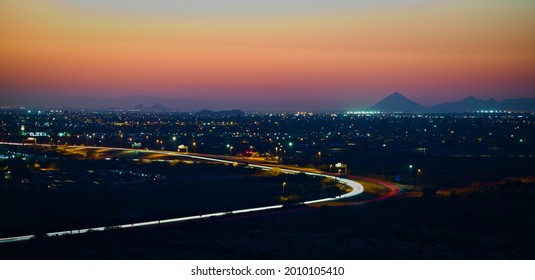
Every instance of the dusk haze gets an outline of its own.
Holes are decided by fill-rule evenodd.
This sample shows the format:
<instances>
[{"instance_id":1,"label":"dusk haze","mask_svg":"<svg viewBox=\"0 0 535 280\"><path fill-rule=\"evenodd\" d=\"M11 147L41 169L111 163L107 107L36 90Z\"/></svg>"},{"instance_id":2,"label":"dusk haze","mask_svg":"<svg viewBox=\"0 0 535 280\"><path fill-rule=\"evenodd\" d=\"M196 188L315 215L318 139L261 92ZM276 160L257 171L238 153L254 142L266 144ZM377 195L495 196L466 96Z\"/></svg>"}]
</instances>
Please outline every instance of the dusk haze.
<instances>
[{"instance_id":1,"label":"dusk haze","mask_svg":"<svg viewBox=\"0 0 535 280\"><path fill-rule=\"evenodd\" d=\"M6 279L108 279L327 279L346 280L525 279L535 265L535 15L535 0L56 0L4 0L0 2L0 270Z\"/></svg>"},{"instance_id":2,"label":"dusk haze","mask_svg":"<svg viewBox=\"0 0 535 280\"><path fill-rule=\"evenodd\" d=\"M115 98L138 95L166 98L187 98L203 101L241 104L240 110L257 103L273 104L273 110L277 110L277 104L302 103L318 109L324 104L330 108L368 107L395 91L403 92L408 98L426 106L460 100L468 96L484 99L535 98L535 2L520 0L502 1L382 0L378 1L350 0L321 1L289 0L170 1L158 0L103 1L77 0L7 0L0 3L0 95L3 99L43 97L76 97Z\"/></svg>"}]
</instances>

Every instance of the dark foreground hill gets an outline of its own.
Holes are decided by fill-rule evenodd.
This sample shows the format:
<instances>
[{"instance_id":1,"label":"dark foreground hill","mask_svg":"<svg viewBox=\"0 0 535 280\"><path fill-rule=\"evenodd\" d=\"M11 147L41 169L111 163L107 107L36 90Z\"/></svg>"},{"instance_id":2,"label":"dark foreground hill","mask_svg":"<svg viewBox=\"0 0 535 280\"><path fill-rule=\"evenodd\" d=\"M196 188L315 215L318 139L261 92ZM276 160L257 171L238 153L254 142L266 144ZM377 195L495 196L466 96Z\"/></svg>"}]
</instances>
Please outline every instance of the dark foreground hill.
<instances>
[{"instance_id":1,"label":"dark foreground hill","mask_svg":"<svg viewBox=\"0 0 535 280\"><path fill-rule=\"evenodd\" d=\"M532 202L535 198L534 185L516 182L496 189L472 189L465 193L452 192L449 197L436 197L431 193L422 197L403 197L382 202L358 206L324 207L282 214L261 214L246 216L233 216L206 221L132 230L120 230L54 238L44 238L21 243L0 244L0 259L516 259L535 259L535 224L531 216L535 210L535 206Z\"/></svg>"}]
</instances>

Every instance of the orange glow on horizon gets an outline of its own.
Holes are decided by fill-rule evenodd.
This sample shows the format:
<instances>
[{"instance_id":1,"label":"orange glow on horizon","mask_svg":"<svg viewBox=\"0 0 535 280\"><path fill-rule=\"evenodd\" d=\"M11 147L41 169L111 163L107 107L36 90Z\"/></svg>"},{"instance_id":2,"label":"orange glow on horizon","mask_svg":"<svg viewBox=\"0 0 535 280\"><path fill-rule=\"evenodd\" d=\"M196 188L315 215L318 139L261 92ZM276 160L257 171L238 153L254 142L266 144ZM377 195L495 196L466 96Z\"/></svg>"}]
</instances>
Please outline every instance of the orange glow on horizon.
<instances>
[{"instance_id":1,"label":"orange glow on horizon","mask_svg":"<svg viewBox=\"0 0 535 280\"><path fill-rule=\"evenodd\" d=\"M43 1L29 0L25 1L4 1L0 6L0 35L3 39L0 45L0 85L21 90L46 88L67 90L104 89L125 92L139 90L164 91L198 89L210 90L243 88L254 89L284 88L297 89L305 95L306 89L351 90L373 94L389 88L413 90L416 94L439 88L466 92L476 89L482 92L495 88L502 89L509 87L530 92L535 88L535 22L532 18L535 4L524 8L501 4L470 4L454 1L450 3L396 10L350 11L334 14L318 14L274 17L177 17L134 17L74 9L54 1L48 4ZM494 92L498 96L506 93Z\"/></svg>"}]
</instances>

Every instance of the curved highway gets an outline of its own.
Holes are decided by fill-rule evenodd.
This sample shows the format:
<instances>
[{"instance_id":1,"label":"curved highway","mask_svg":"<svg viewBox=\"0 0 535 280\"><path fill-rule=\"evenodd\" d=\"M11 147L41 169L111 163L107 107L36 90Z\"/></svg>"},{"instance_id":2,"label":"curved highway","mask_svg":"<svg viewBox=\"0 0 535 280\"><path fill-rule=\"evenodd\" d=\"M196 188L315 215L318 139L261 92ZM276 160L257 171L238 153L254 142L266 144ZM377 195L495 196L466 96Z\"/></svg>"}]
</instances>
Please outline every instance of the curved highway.
<instances>
[{"instance_id":1,"label":"curved highway","mask_svg":"<svg viewBox=\"0 0 535 280\"><path fill-rule=\"evenodd\" d=\"M400 193L400 188L394 184L386 181L367 177L356 176L350 175L349 178L356 180L366 181L368 182L377 184L382 186L388 189L390 191L386 194L372 199L364 200L356 202L352 202L351 204L361 204L370 202L379 201L394 197Z\"/></svg>"},{"instance_id":2,"label":"curved highway","mask_svg":"<svg viewBox=\"0 0 535 280\"><path fill-rule=\"evenodd\" d=\"M232 164L245 164L249 167L265 170L269 170L273 168L279 168L282 172L291 174L302 173L313 176L332 178L348 186L352 189L350 192L334 197L302 202L298 204L312 204L321 203L339 200L355 196L360 194L364 191L364 187L359 183L354 180L356 179L368 181L376 179L353 176L349 176L350 179L342 178L333 175L311 170L304 171L279 165L269 164L246 163L235 160L229 157L211 155L189 154L167 151L140 150L136 149L121 148L103 147L73 146L66 146L70 148L99 149L103 149L117 151L133 151L141 153L162 154L201 160ZM46 233L45 236L58 236L70 234L80 234L95 231L104 231L110 229L119 229L140 227L204 219L232 214L248 213L283 208L282 204L271 206L243 209L190 216L162 220L158 220L136 223L124 224L112 226L87 228ZM359 204L373 201L386 199L399 194L399 188L396 186L387 182L376 180L376 183L380 184L388 188L391 191L386 195L370 200L358 202ZM31 239L36 235L25 235L12 237L0 238L0 243L23 241ZM1 142L0 145L23 145L19 143ZM45 144L38 144L38 146L50 146Z\"/></svg>"}]
</instances>

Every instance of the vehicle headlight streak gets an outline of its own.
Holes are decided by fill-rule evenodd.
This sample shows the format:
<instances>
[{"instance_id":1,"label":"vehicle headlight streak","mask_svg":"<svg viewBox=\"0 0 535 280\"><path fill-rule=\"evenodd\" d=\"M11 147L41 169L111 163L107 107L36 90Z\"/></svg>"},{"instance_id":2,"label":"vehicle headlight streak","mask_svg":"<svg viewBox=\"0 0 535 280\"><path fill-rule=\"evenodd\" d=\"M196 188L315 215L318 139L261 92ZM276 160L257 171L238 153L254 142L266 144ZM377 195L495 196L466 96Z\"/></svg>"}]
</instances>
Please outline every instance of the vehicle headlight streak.
<instances>
[{"instance_id":1,"label":"vehicle headlight streak","mask_svg":"<svg viewBox=\"0 0 535 280\"><path fill-rule=\"evenodd\" d=\"M214 217L218 217L230 214L237 214L279 209L284 208L283 204L270 206L244 209L221 212L182 217L169 219L117 225L113 226L99 227L45 233L44 235L48 237L72 234L80 234L97 231L104 231L110 229L122 229L157 225L162 224L204 219ZM364 189L362 185L355 181L326 174L299 171L286 168L279 168L283 173L294 174L303 173L310 176L316 176L334 179L352 188L352 191L332 198L327 198L296 203L304 205L333 201L351 197L362 193ZM163 154L169 155L222 163L228 164L237 165L238 161L227 160L218 158L164 151L149 151L121 148L95 147L83 147L89 149L106 149L120 151L135 151L140 153ZM5 243L29 240L37 236L34 235L25 235L23 236L0 238L0 243ZM270 170L276 167L257 164L247 164L246 167L255 168L263 170ZM23 145L19 143L0 142L0 145ZM80 148L76 146L67 146L70 148Z\"/></svg>"}]
</instances>

